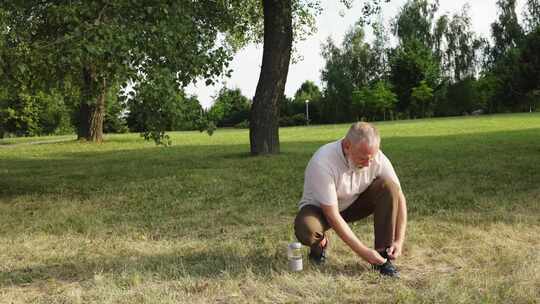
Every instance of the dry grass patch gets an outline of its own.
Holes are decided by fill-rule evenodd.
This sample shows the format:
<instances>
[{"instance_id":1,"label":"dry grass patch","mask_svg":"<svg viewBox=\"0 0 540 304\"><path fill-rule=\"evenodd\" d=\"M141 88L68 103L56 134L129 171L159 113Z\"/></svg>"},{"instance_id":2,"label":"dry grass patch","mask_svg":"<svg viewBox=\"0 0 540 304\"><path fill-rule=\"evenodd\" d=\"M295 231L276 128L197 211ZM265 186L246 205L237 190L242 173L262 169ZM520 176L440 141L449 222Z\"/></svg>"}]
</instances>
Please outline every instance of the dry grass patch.
<instances>
[{"instance_id":1,"label":"dry grass patch","mask_svg":"<svg viewBox=\"0 0 540 304\"><path fill-rule=\"evenodd\" d=\"M533 303L540 295L540 261L538 257L540 226L527 222L518 224L494 223L481 226L475 225L455 224L452 218L427 217L410 222L410 235L403 258L397 262L402 272L401 281L382 279L349 251L341 241L331 234L331 256L326 266L318 267L306 263L304 272L290 273L287 268L284 250L286 242L272 238L263 250L253 243L233 239L206 241L194 239L153 241L145 238L130 237L88 238L77 236L35 235L0 241L11 246L2 254L3 266L0 280L3 303L133 303L374 303L403 302L456 303L491 302ZM371 241L371 225L364 221L353 226L366 242Z\"/></svg>"}]
</instances>

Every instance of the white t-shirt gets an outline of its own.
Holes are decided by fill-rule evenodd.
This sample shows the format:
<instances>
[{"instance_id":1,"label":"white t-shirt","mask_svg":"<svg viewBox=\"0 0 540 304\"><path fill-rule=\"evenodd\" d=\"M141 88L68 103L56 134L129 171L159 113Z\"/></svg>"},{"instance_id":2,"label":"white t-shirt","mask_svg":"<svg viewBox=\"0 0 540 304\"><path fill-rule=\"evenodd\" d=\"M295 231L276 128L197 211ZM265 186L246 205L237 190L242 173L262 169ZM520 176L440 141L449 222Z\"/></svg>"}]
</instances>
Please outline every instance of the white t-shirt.
<instances>
[{"instance_id":1,"label":"white t-shirt","mask_svg":"<svg viewBox=\"0 0 540 304\"><path fill-rule=\"evenodd\" d=\"M375 178L380 177L386 177L393 181L400 187L400 182L390 162L380 149L374 157L369 166L359 169L349 163L342 150L341 139L327 144L319 148L308 163L305 173L303 196L299 203L299 208L308 205L320 206L321 204L328 205L338 204L339 211L343 211L353 203L363 191L365 191Z\"/></svg>"}]
</instances>

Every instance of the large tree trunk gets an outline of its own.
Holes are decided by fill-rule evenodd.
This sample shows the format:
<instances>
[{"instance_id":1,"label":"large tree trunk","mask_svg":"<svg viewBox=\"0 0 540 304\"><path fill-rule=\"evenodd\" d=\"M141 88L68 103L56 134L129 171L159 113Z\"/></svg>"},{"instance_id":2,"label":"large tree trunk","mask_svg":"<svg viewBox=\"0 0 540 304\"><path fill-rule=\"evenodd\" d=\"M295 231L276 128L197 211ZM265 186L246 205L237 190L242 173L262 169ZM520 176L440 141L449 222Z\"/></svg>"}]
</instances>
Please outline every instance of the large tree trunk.
<instances>
[{"instance_id":1,"label":"large tree trunk","mask_svg":"<svg viewBox=\"0 0 540 304\"><path fill-rule=\"evenodd\" d=\"M292 13L291 0L263 0L264 14L264 41L262 65L259 79L250 115L250 142L252 155L271 154L279 153L280 149L279 144L279 105L280 99L283 95L289 67L292 44Z\"/></svg>"},{"instance_id":2,"label":"large tree trunk","mask_svg":"<svg viewBox=\"0 0 540 304\"><path fill-rule=\"evenodd\" d=\"M105 79L102 79L101 83L98 82L94 68L88 68L83 70L84 84L84 93L80 105L78 135L79 140L83 139L92 142L101 143L103 139L103 125L105 113L105 102L107 89Z\"/></svg>"}]
</instances>

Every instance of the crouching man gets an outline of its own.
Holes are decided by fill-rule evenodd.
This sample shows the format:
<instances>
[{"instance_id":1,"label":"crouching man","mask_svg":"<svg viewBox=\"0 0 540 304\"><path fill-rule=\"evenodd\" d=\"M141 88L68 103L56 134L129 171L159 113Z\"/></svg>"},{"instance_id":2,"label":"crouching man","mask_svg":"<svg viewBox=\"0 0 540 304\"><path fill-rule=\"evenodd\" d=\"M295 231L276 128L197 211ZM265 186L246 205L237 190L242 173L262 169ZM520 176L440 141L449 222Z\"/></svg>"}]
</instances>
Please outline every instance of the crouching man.
<instances>
[{"instance_id":1,"label":"crouching man","mask_svg":"<svg viewBox=\"0 0 540 304\"><path fill-rule=\"evenodd\" d=\"M306 168L303 195L299 205L299 211L295 219L294 228L297 239L303 244L310 247L310 259L317 264L323 263L327 256L328 240L325 234L330 228L361 258L368 262L383 275L399 278L399 272L391 261L399 257L402 251L405 235L407 219L406 201L397 176L390 162L380 149L380 137L375 127L369 123L359 122L353 124L344 138L324 145L313 155ZM359 240L347 223L357 221L372 214L374 215L375 248L371 249Z\"/></svg>"}]
</instances>

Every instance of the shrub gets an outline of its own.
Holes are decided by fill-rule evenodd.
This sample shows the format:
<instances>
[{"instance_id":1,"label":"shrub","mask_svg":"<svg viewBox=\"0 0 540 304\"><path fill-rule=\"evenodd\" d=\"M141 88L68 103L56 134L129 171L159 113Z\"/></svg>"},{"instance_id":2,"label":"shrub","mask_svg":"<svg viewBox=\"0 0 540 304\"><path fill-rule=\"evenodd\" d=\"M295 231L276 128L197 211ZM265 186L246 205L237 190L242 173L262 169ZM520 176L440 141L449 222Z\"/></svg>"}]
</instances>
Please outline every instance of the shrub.
<instances>
[{"instance_id":1,"label":"shrub","mask_svg":"<svg viewBox=\"0 0 540 304\"><path fill-rule=\"evenodd\" d=\"M249 121L247 120L243 120L242 122L238 123L235 125L234 124L234 128L244 129L249 128Z\"/></svg>"},{"instance_id":2,"label":"shrub","mask_svg":"<svg viewBox=\"0 0 540 304\"><path fill-rule=\"evenodd\" d=\"M293 115L292 118L294 122L294 125L306 125L307 123L307 121L305 115L303 113L300 113Z\"/></svg>"},{"instance_id":3,"label":"shrub","mask_svg":"<svg viewBox=\"0 0 540 304\"><path fill-rule=\"evenodd\" d=\"M293 126L294 124L294 120L289 116L283 116L279 118L279 125L283 127L288 126Z\"/></svg>"}]
</instances>

